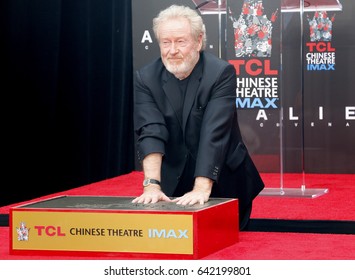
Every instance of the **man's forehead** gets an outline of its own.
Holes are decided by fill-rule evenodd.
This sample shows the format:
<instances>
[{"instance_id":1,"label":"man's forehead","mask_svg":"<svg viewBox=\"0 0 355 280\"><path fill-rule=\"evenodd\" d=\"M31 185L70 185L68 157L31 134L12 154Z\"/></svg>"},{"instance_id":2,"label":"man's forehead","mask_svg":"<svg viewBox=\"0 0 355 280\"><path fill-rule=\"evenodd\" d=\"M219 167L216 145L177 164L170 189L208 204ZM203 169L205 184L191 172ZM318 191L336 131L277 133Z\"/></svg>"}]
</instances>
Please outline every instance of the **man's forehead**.
<instances>
[{"instance_id":1,"label":"man's forehead","mask_svg":"<svg viewBox=\"0 0 355 280\"><path fill-rule=\"evenodd\" d=\"M179 36L183 37L190 36L191 34L191 27L188 20L184 18L179 18L177 19L173 18L175 19L170 19L165 21L161 23L158 29L158 33L162 36Z\"/></svg>"}]
</instances>

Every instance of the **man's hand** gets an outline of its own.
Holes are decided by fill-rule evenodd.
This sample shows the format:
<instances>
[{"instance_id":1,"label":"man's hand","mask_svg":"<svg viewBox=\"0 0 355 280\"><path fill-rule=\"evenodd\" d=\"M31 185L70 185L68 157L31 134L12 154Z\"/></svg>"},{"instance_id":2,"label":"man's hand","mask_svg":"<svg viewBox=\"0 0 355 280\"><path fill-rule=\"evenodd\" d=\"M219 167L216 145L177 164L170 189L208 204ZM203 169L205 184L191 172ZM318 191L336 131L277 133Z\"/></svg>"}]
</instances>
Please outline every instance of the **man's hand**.
<instances>
[{"instance_id":1,"label":"man's hand","mask_svg":"<svg viewBox=\"0 0 355 280\"><path fill-rule=\"evenodd\" d=\"M196 177L195 184L193 190L187 193L180 197L178 197L173 200L172 201L179 205L193 205L197 203L201 205L208 201L212 190L213 182L211 179L203 177Z\"/></svg>"},{"instance_id":2,"label":"man's hand","mask_svg":"<svg viewBox=\"0 0 355 280\"><path fill-rule=\"evenodd\" d=\"M132 203L141 203L146 204L151 203L155 203L159 201L166 201L170 202L172 200L168 197L161 191L160 186L156 185L148 185L150 186L144 188L144 192L138 197L133 200L132 199Z\"/></svg>"}]
</instances>

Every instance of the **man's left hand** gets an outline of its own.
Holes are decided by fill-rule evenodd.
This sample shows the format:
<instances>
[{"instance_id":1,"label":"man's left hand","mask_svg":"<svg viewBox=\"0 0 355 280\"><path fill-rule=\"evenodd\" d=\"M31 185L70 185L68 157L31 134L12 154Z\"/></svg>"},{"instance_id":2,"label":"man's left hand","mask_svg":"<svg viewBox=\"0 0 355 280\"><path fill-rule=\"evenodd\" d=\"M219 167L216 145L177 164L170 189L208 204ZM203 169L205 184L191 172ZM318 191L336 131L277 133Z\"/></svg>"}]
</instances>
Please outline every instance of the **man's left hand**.
<instances>
[{"instance_id":1,"label":"man's left hand","mask_svg":"<svg viewBox=\"0 0 355 280\"><path fill-rule=\"evenodd\" d=\"M196 177L195 183L194 187L192 191L188 192L182 196L174 199L172 201L179 205L193 205L197 203L201 205L208 201L212 190L213 182L211 179L203 177Z\"/></svg>"}]
</instances>

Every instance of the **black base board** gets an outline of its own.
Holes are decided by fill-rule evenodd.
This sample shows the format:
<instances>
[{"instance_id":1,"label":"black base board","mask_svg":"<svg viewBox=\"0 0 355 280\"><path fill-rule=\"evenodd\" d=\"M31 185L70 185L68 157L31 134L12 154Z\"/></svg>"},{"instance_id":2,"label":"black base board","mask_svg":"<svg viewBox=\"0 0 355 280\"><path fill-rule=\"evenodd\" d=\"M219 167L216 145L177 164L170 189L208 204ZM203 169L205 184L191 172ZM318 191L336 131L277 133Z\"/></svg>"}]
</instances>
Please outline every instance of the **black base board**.
<instances>
[{"instance_id":1,"label":"black base board","mask_svg":"<svg viewBox=\"0 0 355 280\"><path fill-rule=\"evenodd\" d=\"M5 227L9 226L9 215L7 214L0 214L0 226L4 226Z\"/></svg>"},{"instance_id":2,"label":"black base board","mask_svg":"<svg viewBox=\"0 0 355 280\"><path fill-rule=\"evenodd\" d=\"M250 219L248 226L244 231L270 232L284 232L307 233L318 233L341 234L355 234L355 221L349 221L327 220L299 220L259 219Z\"/></svg>"}]
</instances>

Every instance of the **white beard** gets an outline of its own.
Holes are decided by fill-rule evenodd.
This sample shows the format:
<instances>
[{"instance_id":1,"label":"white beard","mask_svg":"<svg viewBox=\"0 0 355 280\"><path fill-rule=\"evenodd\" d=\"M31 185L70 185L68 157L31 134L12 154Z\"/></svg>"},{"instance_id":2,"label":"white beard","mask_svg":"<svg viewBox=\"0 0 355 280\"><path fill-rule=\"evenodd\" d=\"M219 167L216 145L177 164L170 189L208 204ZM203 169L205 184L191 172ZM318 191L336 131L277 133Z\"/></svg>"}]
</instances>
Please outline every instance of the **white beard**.
<instances>
[{"instance_id":1,"label":"white beard","mask_svg":"<svg viewBox=\"0 0 355 280\"><path fill-rule=\"evenodd\" d=\"M168 59L164 61L163 59L163 61L166 68L169 72L173 74L176 78L181 79L183 79L187 77L192 71L199 59L199 52L192 52L187 56L185 57L184 61L180 64L178 64L170 63Z\"/></svg>"}]
</instances>

